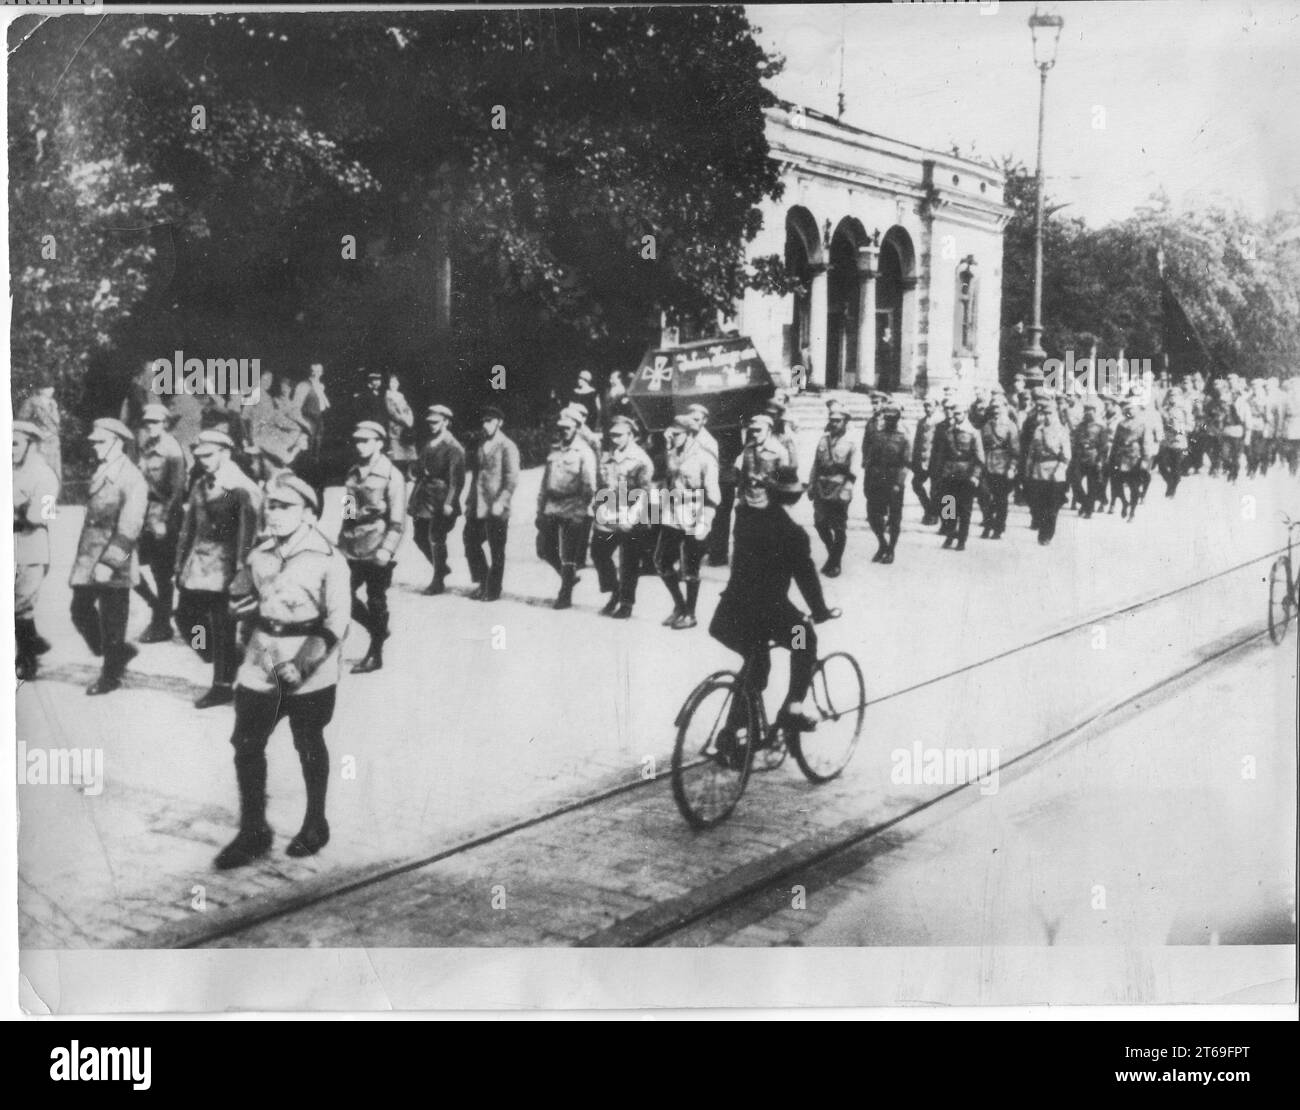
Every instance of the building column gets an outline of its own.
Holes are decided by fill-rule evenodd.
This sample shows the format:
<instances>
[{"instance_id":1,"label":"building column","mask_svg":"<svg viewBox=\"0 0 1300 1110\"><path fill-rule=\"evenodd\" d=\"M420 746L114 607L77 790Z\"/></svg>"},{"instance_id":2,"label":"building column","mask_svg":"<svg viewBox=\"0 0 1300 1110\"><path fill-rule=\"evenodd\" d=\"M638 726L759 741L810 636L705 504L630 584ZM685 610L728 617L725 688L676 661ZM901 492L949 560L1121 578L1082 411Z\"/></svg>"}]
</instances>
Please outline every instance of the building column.
<instances>
[{"instance_id":1,"label":"building column","mask_svg":"<svg viewBox=\"0 0 1300 1110\"><path fill-rule=\"evenodd\" d=\"M876 358L875 283L878 248L858 247L857 268L859 283L859 306L858 311L859 329L857 347L857 363L854 385L876 386Z\"/></svg>"},{"instance_id":2,"label":"building column","mask_svg":"<svg viewBox=\"0 0 1300 1110\"><path fill-rule=\"evenodd\" d=\"M808 379L810 385L825 387L828 350L828 285L827 264L815 263L810 266L811 282L810 297L809 345L811 349L812 367Z\"/></svg>"},{"instance_id":3,"label":"building column","mask_svg":"<svg viewBox=\"0 0 1300 1110\"><path fill-rule=\"evenodd\" d=\"M919 280L916 276L905 276L900 283L902 291L901 304L898 323L898 340L900 356L900 373L899 390L912 391L918 371L925 373L928 381L933 381L934 367L929 365L928 353L925 361L918 360L918 318L917 291ZM951 366L949 365L946 376L951 377Z\"/></svg>"}]
</instances>

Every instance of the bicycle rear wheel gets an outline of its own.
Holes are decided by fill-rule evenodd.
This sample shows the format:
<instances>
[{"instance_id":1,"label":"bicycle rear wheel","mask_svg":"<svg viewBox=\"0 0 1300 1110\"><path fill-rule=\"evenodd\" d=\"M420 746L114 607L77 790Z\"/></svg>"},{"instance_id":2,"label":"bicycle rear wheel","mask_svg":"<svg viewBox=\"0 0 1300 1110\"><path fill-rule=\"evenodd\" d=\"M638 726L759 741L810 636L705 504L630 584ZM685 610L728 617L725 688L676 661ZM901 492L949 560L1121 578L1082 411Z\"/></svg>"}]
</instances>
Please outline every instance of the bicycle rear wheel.
<instances>
[{"instance_id":1,"label":"bicycle rear wheel","mask_svg":"<svg viewBox=\"0 0 1300 1110\"><path fill-rule=\"evenodd\" d=\"M790 744L797 763L806 777L816 783L827 782L839 775L852 757L861 734L866 704L865 683L859 666L853 656L837 651L818 660L810 692L820 722L814 731L791 733Z\"/></svg>"},{"instance_id":2,"label":"bicycle rear wheel","mask_svg":"<svg viewBox=\"0 0 1300 1110\"><path fill-rule=\"evenodd\" d=\"M743 794L752 767L757 722L753 704L739 688L738 678L733 672L707 678L688 697L677 717L678 732L672 759L671 778L673 796L679 810L692 827L700 829L719 824L729 816ZM743 698L743 706L736 707L736 697Z\"/></svg>"},{"instance_id":3,"label":"bicycle rear wheel","mask_svg":"<svg viewBox=\"0 0 1300 1110\"><path fill-rule=\"evenodd\" d=\"M1271 641L1276 645L1280 644L1285 637L1294 608L1290 593L1290 561L1284 556L1278 558L1272 566L1269 578L1268 630Z\"/></svg>"}]
</instances>

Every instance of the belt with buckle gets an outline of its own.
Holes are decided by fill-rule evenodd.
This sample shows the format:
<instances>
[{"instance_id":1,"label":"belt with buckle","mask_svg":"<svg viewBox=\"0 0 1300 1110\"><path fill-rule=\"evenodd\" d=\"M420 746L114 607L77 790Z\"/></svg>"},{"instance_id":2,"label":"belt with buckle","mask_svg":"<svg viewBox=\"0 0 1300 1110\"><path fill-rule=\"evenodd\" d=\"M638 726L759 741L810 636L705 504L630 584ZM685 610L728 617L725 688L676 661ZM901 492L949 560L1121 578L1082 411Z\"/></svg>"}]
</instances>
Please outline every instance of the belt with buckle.
<instances>
[{"instance_id":1,"label":"belt with buckle","mask_svg":"<svg viewBox=\"0 0 1300 1110\"><path fill-rule=\"evenodd\" d=\"M323 627L321 620L292 622L278 621L263 617L259 617L254 626L272 636L283 637L315 635L322 633Z\"/></svg>"}]
</instances>

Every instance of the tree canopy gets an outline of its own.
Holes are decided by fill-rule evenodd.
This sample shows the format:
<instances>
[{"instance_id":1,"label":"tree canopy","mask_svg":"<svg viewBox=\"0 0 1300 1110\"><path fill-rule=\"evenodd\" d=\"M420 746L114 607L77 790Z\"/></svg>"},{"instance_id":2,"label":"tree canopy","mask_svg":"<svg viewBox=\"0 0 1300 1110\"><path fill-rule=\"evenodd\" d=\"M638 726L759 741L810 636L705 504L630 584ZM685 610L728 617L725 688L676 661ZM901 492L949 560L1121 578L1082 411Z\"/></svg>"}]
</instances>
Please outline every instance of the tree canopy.
<instances>
[{"instance_id":1,"label":"tree canopy","mask_svg":"<svg viewBox=\"0 0 1300 1110\"><path fill-rule=\"evenodd\" d=\"M609 369L628 365L657 334L660 312L703 320L730 306L743 289L745 244L760 228L759 202L779 195L778 167L768 156L762 109L775 101L763 83L781 64L761 50L738 6L413 13L46 16L16 20L10 34L10 183L15 388L53 375L70 401L113 395L142 360L184 349L200 357L262 357L264 368L301 373L311 357L346 372L363 363L411 376L427 389L473 394L493 364L504 364L525 393L572 374L574 363ZM450 319L440 319L436 295L443 258L452 260Z\"/></svg>"}]
</instances>

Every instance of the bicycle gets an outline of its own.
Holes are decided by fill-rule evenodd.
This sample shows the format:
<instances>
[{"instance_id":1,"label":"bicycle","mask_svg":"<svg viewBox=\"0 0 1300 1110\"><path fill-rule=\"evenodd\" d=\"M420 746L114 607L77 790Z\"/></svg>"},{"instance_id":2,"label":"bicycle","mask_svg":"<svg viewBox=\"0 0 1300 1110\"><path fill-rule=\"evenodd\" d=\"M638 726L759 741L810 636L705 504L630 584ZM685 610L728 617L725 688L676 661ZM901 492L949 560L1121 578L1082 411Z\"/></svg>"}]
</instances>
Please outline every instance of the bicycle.
<instances>
[{"instance_id":1,"label":"bicycle","mask_svg":"<svg viewBox=\"0 0 1300 1110\"><path fill-rule=\"evenodd\" d=\"M1294 573L1292 559L1292 535L1300 526L1300 521L1294 521L1283 515L1287 531L1287 549L1285 554L1278 557L1272 565L1269 577L1268 633L1273 644L1280 645L1285 637L1291 620L1300 610L1300 579Z\"/></svg>"},{"instance_id":2,"label":"bicycle","mask_svg":"<svg viewBox=\"0 0 1300 1110\"><path fill-rule=\"evenodd\" d=\"M804 775L815 784L827 783L839 775L849 763L860 737L866 706L865 685L860 667L854 657L840 650L817 660L809 695L819 721L815 729L806 732L792 729L778 721L769 722L762 695L748 684L758 652L750 653L739 671L719 670L706 677L688 696L674 720L678 731L672 759L672 791L678 809L693 828L702 829L719 824L731 815L745 790L755 762L761 758L760 771L776 770L791 753ZM732 708L737 695L745 699L738 715Z\"/></svg>"}]
</instances>

